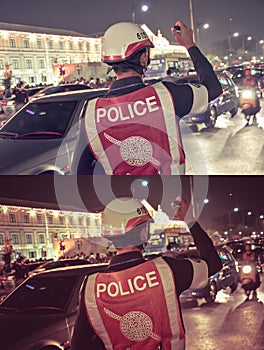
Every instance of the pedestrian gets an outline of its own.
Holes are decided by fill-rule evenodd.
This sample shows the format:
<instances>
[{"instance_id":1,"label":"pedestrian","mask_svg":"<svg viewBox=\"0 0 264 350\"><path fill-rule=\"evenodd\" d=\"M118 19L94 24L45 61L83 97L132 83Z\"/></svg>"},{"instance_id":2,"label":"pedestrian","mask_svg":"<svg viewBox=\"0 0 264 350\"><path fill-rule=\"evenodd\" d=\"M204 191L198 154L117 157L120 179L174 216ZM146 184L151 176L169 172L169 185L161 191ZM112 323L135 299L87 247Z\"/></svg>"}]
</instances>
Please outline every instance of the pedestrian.
<instances>
[{"instance_id":1,"label":"pedestrian","mask_svg":"<svg viewBox=\"0 0 264 350\"><path fill-rule=\"evenodd\" d=\"M23 107L29 100L27 92L24 88L22 83L20 83L13 89L13 93L15 96L15 110L17 111Z\"/></svg>"},{"instance_id":2,"label":"pedestrian","mask_svg":"<svg viewBox=\"0 0 264 350\"><path fill-rule=\"evenodd\" d=\"M102 224L103 236L113 242L118 254L112 257L105 272L91 275L82 289L79 312L75 324L71 346L71 350L79 350L94 349L98 350L109 349L185 349L185 333L179 300L180 294L185 290L191 288L201 288L207 285L208 277L221 269L221 262L211 240L198 223L192 217L187 215L188 203L179 197L182 206L178 211L178 218L187 222L199 253L199 259L194 260L188 259L181 260L168 257L159 257L152 260L144 260L143 253L149 237L148 227L152 219L147 210L140 202L131 198L124 197L114 199L106 207L103 213L103 220Z\"/></svg>"},{"instance_id":3,"label":"pedestrian","mask_svg":"<svg viewBox=\"0 0 264 350\"><path fill-rule=\"evenodd\" d=\"M201 84L176 84L164 81L149 85L144 84L143 79L150 61L150 49L155 46L141 27L136 24L127 22L116 23L108 28L103 37L102 61L110 66L109 72L113 69L117 77L111 84L109 89L104 96L89 101L86 113L86 117L82 119L81 132L79 136L79 141L76 147L72 167L72 174L142 175L169 175L185 173L185 157L177 117L181 118L186 114L202 113L207 109L208 103L222 93L222 89L210 63L201 52L194 42L193 37L193 31L180 20L175 24L181 27L180 33L173 26L171 30L176 41L188 50Z\"/></svg>"}]
</instances>

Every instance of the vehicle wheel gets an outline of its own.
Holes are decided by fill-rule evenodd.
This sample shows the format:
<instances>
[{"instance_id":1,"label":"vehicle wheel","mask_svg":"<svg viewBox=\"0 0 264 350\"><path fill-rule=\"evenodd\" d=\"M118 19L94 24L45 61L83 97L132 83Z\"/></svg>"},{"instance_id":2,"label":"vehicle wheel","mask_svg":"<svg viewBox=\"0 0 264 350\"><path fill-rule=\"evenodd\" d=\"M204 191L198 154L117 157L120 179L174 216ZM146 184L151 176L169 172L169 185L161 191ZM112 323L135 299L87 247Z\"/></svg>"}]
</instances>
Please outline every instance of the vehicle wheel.
<instances>
[{"instance_id":1,"label":"vehicle wheel","mask_svg":"<svg viewBox=\"0 0 264 350\"><path fill-rule=\"evenodd\" d=\"M217 290L215 282L212 281L210 284L209 289L209 295L205 297L206 302L211 303L215 301L217 293Z\"/></svg>"},{"instance_id":2,"label":"vehicle wheel","mask_svg":"<svg viewBox=\"0 0 264 350\"><path fill-rule=\"evenodd\" d=\"M230 284L230 288L232 293L237 289L238 283L236 280L231 286Z\"/></svg>"},{"instance_id":3,"label":"vehicle wheel","mask_svg":"<svg viewBox=\"0 0 264 350\"><path fill-rule=\"evenodd\" d=\"M237 114L238 110L238 107L237 106L235 107L230 111L231 117L233 117Z\"/></svg>"},{"instance_id":4,"label":"vehicle wheel","mask_svg":"<svg viewBox=\"0 0 264 350\"><path fill-rule=\"evenodd\" d=\"M217 118L217 112L215 107L211 107L210 112L210 116L209 121L205 123L206 127L210 128L215 126Z\"/></svg>"}]
</instances>

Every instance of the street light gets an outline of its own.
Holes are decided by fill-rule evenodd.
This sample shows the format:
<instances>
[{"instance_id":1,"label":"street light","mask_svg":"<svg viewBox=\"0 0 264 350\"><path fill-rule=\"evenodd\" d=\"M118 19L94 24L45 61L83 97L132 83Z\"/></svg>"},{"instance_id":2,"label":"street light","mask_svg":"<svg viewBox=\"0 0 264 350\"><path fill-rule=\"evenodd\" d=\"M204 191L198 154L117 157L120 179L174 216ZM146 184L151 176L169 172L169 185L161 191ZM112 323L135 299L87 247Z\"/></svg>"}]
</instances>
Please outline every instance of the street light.
<instances>
[{"instance_id":1,"label":"street light","mask_svg":"<svg viewBox=\"0 0 264 350\"><path fill-rule=\"evenodd\" d=\"M136 9L136 0L132 0L132 22L135 23ZM144 5L143 3L140 7L141 11L146 12L148 11L149 7L148 5L144 3Z\"/></svg>"},{"instance_id":2,"label":"street light","mask_svg":"<svg viewBox=\"0 0 264 350\"><path fill-rule=\"evenodd\" d=\"M197 23L196 36L197 45L199 46L200 42L200 27L204 28L202 29L207 29L211 26L207 23Z\"/></svg>"}]
</instances>

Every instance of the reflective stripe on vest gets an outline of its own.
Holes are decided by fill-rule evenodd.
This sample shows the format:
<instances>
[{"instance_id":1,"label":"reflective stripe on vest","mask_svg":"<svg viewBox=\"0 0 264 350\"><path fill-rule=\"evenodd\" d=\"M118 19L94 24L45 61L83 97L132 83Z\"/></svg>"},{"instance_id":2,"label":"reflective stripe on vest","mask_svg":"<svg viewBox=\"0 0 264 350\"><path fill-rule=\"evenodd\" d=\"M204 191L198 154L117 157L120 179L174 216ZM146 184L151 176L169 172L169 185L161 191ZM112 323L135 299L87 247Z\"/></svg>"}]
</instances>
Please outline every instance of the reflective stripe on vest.
<instances>
[{"instance_id":1,"label":"reflective stripe on vest","mask_svg":"<svg viewBox=\"0 0 264 350\"><path fill-rule=\"evenodd\" d=\"M99 273L89 276L85 290L85 304L88 317L91 325L98 336L102 341L107 350L125 349L138 350L146 349L151 350L157 350L162 343L162 350L185 350L185 338L183 326L181 320L179 308L172 271L166 262L161 258L157 258L126 270L108 273Z\"/></svg>"},{"instance_id":2,"label":"reflective stripe on vest","mask_svg":"<svg viewBox=\"0 0 264 350\"><path fill-rule=\"evenodd\" d=\"M106 98L99 98L89 101L85 118L85 128L90 148L98 161L103 167L107 175L124 175L128 174L135 175L139 174L154 175L159 173L162 175L182 175L185 171L185 160L178 123L171 94L162 83L158 83L151 86L147 86L134 92L122 96Z\"/></svg>"}]
</instances>

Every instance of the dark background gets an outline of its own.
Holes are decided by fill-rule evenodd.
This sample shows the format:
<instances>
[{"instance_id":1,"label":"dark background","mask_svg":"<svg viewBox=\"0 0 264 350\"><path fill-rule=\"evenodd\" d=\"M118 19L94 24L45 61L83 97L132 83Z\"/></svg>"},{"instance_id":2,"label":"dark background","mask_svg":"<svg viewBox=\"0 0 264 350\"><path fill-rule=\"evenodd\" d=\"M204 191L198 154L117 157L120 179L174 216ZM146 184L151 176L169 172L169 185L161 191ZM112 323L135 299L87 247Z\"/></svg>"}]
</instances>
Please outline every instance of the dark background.
<instances>
[{"instance_id":1,"label":"dark background","mask_svg":"<svg viewBox=\"0 0 264 350\"><path fill-rule=\"evenodd\" d=\"M104 32L112 23L123 21L132 21L132 2L135 6L136 23L144 23L156 34L159 28L163 34L170 40L174 40L169 29L178 19L182 19L186 24L190 26L190 11L189 0L180 1L170 0L147 0L145 1L150 7L147 13L142 13L139 8L143 0L99 0L95 1L91 0L47 0L43 1L29 0L0 0L0 21L4 22L33 25L54 28L67 29L76 31L80 33L91 34ZM264 5L264 0L252 0L249 2L238 0L224 0L220 1L204 0L192 0L194 24L206 22L210 24L210 28L206 30L200 30L200 34L201 48L206 51L210 49L213 43L220 41L228 37L228 33L238 32L242 35L250 35L258 37L260 39L264 39L263 21Z\"/></svg>"},{"instance_id":2,"label":"dark background","mask_svg":"<svg viewBox=\"0 0 264 350\"><path fill-rule=\"evenodd\" d=\"M56 176L54 181L54 176L0 176L0 204L13 204L65 210L85 210L93 212L101 211L106 203L116 197L133 195L145 197L156 210L160 203L163 210L172 215L170 203L178 194L182 194L186 199L190 200L190 184L192 179L195 201L201 211L201 223L206 227L210 227L213 221L222 216L226 216L229 210L236 207L244 211L251 210L255 215L264 214L263 195L264 178L260 176L197 176L193 178L189 176L162 176L141 177L127 176L99 176L95 177L89 176ZM142 179L148 180L148 187L144 188L137 182ZM202 205L205 198L209 200L208 204ZM208 188L207 191L201 191L201 187Z\"/></svg>"}]
</instances>

